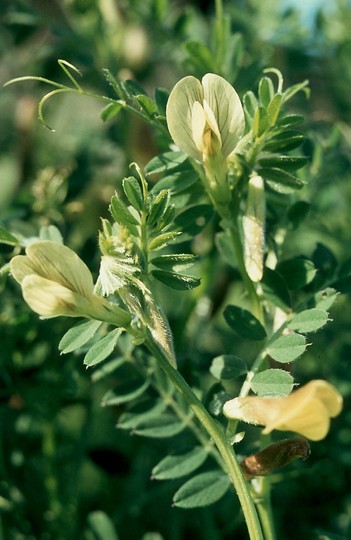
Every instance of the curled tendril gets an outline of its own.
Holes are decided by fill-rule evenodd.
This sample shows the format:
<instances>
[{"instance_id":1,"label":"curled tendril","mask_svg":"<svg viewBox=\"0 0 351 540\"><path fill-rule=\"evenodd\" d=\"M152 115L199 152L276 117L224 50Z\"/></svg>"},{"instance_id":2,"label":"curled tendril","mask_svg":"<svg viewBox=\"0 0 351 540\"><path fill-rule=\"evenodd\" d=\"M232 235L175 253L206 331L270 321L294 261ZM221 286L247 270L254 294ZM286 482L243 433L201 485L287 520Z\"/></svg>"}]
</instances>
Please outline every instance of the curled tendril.
<instances>
[{"instance_id":1,"label":"curled tendril","mask_svg":"<svg viewBox=\"0 0 351 540\"><path fill-rule=\"evenodd\" d=\"M80 93L81 92L83 91L81 87L77 81L67 68L67 67L74 71L76 73L82 78L82 74L78 68L77 68L72 64L65 60L59 58L58 63L59 65L66 75L72 82Z\"/></svg>"},{"instance_id":2,"label":"curled tendril","mask_svg":"<svg viewBox=\"0 0 351 540\"><path fill-rule=\"evenodd\" d=\"M5 87L18 82L29 81L27 80L43 82L50 85L56 88L56 89L44 95L44 96L40 101L38 105L38 115L39 119L44 126L45 127L54 132L55 130L50 127L45 120L43 112L43 105L52 97L60 93L65 93L69 92L74 93L85 93L77 81L68 68L72 70L80 76L82 76L81 72L74 65L63 59L59 59L58 63L60 67L73 84L75 88L60 84L52 80L43 77L35 76L25 76L12 79L4 84Z\"/></svg>"},{"instance_id":3,"label":"curled tendril","mask_svg":"<svg viewBox=\"0 0 351 540\"><path fill-rule=\"evenodd\" d=\"M45 94L38 104L38 117L43 126L54 132L55 130L48 125L45 119L43 109L44 104L52 97L61 93L68 93L79 94L99 100L109 104L118 104L121 108L125 109L146 121L150 122L150 118L142 109L137 99L131 95L132 103L128 103L123 99L116 99L84 90L80 85L75 75L83 76L77 67L65 60L59 58L58 64L73 85L73 86L58 83L50 79L38 76L24 76L15 78L8 81L4 84L4 87L20 82L27 81L38 81L49 85L55 88L55 89ZM116 91L120 98L120 83L114 80L108 70L104 70L106 78ZM153 124L167 135L169 133L161 121L154 121Z\"/></svg>"},{"instance_id":4,"label":"curled tendril","mask_svg":"<svg viewBox=\"0 0 351 540\"><path fill-rule=\"evenodd\" d=\"M265 73L273 73L277 76L278 82L278 86L277 91L278 93L282 93L283 87L283 83L284 81L282 73L276 68L267 68L262 71Z\"/></svg>"},{"instance_id":5,"label":"curled tendril","mask_svg":"<svg viewBox=\"0 0 351 540\"><path fill-rule=\"evenodd\" d=\"M282 73L276 68L271 67L264 69L264 73L271 73L277 75L278 82L277 93L282 94L283 96L283 102L287 102L289 100L297 93L301 91L305 93L308 98L310 91L308 87L309 81L307 80L293 86L287 90L288 91L283 92L283 83L284 81Z\"/></svg>"}]
</instances>

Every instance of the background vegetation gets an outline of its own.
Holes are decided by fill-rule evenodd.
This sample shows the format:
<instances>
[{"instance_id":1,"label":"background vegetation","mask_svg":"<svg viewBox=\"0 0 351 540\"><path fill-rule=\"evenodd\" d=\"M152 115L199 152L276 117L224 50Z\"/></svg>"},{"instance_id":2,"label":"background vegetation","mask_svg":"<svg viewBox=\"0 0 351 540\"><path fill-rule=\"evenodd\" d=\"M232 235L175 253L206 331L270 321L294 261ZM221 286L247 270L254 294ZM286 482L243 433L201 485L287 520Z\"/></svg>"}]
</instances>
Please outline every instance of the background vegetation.
<instances>
[{"instance_id":1,"label":"background vegetation","mask_svg":"<svg viewBox=\"0 0 351 540\"><path fill-rule=\"evenodd\" d=\"M17 540L123 539L165 540L246 538L231 496L208 508L190 511L171 508L176 482L150 481L151 469L167 454L185 445L183 435L165 439L140 437L115 427L125 407L100 408L101 397L109 387L110 380L92 382L78 355L59 356L57 344L70 325L70 320L41 321L24 304L17 284L6 274L13 247L3 244L0 248L1 263L0 364L0 538ZM232 0L225 5L234 32L232 81L240 94L249 89L255 91L264 67L280 68L287 85L310 79L311 97L299 94L289 107L306 117L302 130L308 136L302 152L309 158L302 200L311 203L307 220L290 233L285 255L312 256L326 279L341 265L344 278L339 281L340 296L332 311L333 322L314 338L314 344L296 368L300 381L323 377L337 386L345 397L345 409L324 441L312 444L311 459L277 474L272 504L276 502L279 537L283 540L351 537L351 415L349 409L351 382L350 272L351 134L351 6L347 0L338 0L306 24L297 10L282 6L278 0ZM101 102L69 94L59 96L46 104L46 120L56 133L43 128L37 120L37 104L43 94L43 86L35 81L0 90L0 222L11 230L35 236L41 226L57 225L67 244L77 251L96 275L97 267L97 232L101 216L106 216L109 200L133 160L144 166L166 144L146 124L125 112L110 121L101 121ZM101 71L106 68L124 78L133 78L151 93L156 86L170 89L183 74L203 75L208 69L207 59L193 53L193 40L209 44L215 6L210 2L173 2L166 0L55 0L2 0L0 23L0 83L21 75L33 74L62 82L65 77L56 60L62 58L77 66L84 75L84 85L99 94L111 95L111 90ZM192 373L193 383L205 391L215 382L209 380L208 364L224 341L229 351L233 338L226 332L219 312L210 326L191 320L185 330L181 314L194 300L194 292L162 293L174 333L183 373ZM233 269L212 261L216 277L214 290L208 292L218 308L237 280ZM198 237L191 249L211 253L212 229Z\"/></svg>"}]
</instances>

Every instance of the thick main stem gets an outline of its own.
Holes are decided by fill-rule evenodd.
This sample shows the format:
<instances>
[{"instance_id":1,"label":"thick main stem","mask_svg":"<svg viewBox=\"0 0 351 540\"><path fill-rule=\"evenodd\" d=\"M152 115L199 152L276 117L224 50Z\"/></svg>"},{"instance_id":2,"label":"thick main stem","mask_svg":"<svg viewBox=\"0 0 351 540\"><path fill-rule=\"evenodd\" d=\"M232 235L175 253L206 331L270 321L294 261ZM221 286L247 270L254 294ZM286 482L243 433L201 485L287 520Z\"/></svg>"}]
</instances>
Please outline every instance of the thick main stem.
<instances>
[{"instance_id":1,"label":"thick main stem","mask_svg":"<svg viewBox=\"0 0 351 540\"><path fill-rule=\"evenodd\" d=\"M242 509L248 530L250 540L264 540L260 524L256 510L246 482L242 474L234 452L221 429L207 411L203 405L178 371L172 367L168 360L150 339L148 345L150 351L157 359L161 367L179 391L216 445L222 457L225 464L232 483L238 496Z\"/></svg>"}]
</instances>

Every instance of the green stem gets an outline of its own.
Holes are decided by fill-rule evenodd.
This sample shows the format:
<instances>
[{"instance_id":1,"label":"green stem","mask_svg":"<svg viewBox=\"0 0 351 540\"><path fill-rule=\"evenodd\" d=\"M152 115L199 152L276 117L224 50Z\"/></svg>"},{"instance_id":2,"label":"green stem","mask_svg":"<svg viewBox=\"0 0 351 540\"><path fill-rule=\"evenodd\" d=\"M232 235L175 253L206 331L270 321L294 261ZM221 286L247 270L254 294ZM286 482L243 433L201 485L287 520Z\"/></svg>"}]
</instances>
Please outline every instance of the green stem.
<instances>
[{"instance_id":1,"label":"green stem","mask_svg":"<svg viewBox=\"0 0 351 540\"><path fill-rule=\"evenodd\" d=\"M264 540L275 540L276 536L274 526L274 522L272 512L270 493L270 483L269 478L262 477L255 480L255 492L253 496L255 503L259 516L264 535Z\"/></svg>"},{"instance_id":2,"label":"green stem","mask_svg":"<svg viewBox=\"0 0 351 540\"><path fill-rule=\"evenodd\" d=\"M215 44L216 62L221 71L223 65L224 49L224 44L223 40L224 34L224 26L223 9L223 5L222 0L215 0L215 9L216 13L215 28Z\"/></svg>"},{"instance_id":3,"label":"green stem","mask_svg":"<svg viewBox=\"0 0 351 540\"><path fill-rule=\"evenodd\" d=\"M177 370L172 367L168 360L151 340L148 340L148 348L158 361L161 367L182 395L204 428L216 444L226 466L227 471L238 496L247 526L250 540L264 540L261 527L255 507L246 482L242 474L233 449L229 444L221 428L214 420Z\"/></svg>"},{"instance_id":4,"label":"green stem","mask_svg":"<svg viewBox=\"0 0 351 540\"><path fill-rule=\"evenodd\" d=\"M196 438L210 455L211 455L222 469L226 472L226 468L221 457L215 448L213 441L208 439L203 431L199 429L198 425L194 422L192 417L189 417L189 413L184 410L169 391L165 391L159 383L157 382L152 383L159 393L164 402L168 403L178 417L178 418L182 420L192 432Z\"/></svg>"}]
</instances>

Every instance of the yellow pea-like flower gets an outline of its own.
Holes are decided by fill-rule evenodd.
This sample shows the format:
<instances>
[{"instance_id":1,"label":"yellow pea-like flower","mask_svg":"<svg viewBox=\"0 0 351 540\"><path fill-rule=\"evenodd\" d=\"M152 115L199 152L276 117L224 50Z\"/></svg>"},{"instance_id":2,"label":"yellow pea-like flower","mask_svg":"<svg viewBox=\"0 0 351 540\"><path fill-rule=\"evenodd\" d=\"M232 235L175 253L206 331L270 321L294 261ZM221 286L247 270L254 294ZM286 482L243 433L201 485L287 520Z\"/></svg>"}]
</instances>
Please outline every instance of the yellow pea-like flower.
<instances>
[{"instance_id":1,"label":"yellow pea-like flower","mask_svg":"<svg viewBox=\"0 0 351 540\"><path fill-rule=\"evenodd\" d=\"M93 278L88 268L75 252L66 246L52 241L38 241L26 247L26 255L15 256L10 263L11 274L21 285L23 296L26 302L33 311L45 318L60 316L83 317L96 319L120 326L126 326L130 324L131 316L124 310L102 298L94 294Z\"/></svg>"},{"instance_id":2,"label":"yellow pea-like flower","mask_svg":"<svg viewBox=\"0 0 351 540\"><path fill-rule=\"evenodd\" d=\"M226 417L243 421L251 424L264 426L263 434L268 434L274 430L292 431L300 434L308 439L315 441L323 439L328 433L330 426L330 418L334 418L341 412L343 400L341 395L334 386L323 380L313 380L285 397L262 397L252 396L235 398L226 402L222 411Z\"/></svg>"},{"instance_id":3,"label":"yellow pea-like flower","mask_svg":"<svg viewBox=\"0 0 351 540\"><path fill-rule=\"evenodd\" d=\"M220 153L224 159L233 151L243 133L244 127L244 113L238 94L230 84L223 78L217 75L209 73L203 77L201 82L193 76L188 76L180 80L173 89L169 97L166 113L168 126L171 136L178 147L193 158L203 162Z\"/></svg>"}]
</instances>

